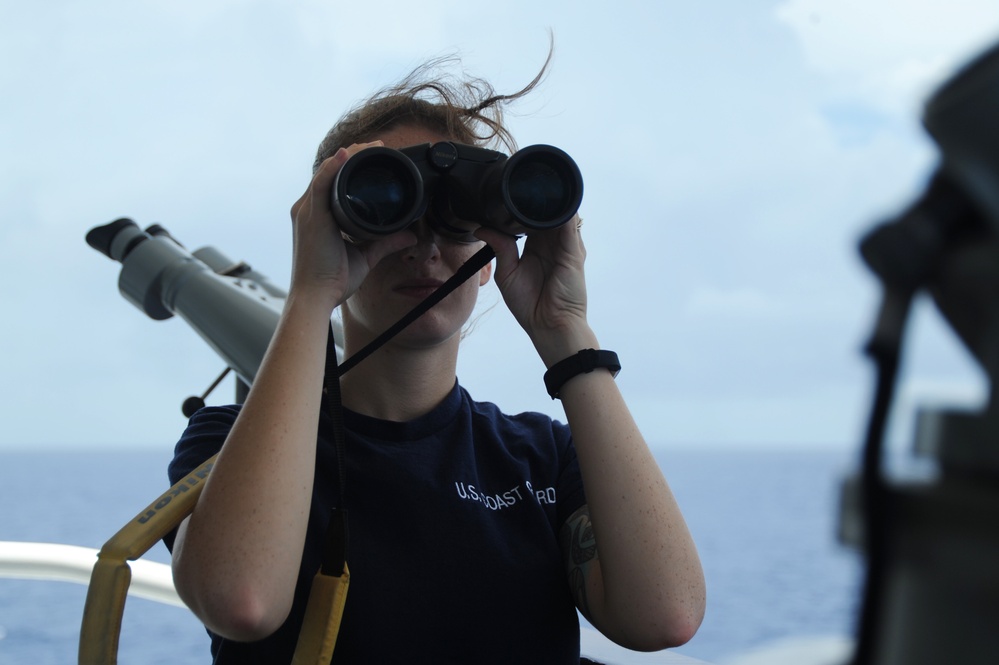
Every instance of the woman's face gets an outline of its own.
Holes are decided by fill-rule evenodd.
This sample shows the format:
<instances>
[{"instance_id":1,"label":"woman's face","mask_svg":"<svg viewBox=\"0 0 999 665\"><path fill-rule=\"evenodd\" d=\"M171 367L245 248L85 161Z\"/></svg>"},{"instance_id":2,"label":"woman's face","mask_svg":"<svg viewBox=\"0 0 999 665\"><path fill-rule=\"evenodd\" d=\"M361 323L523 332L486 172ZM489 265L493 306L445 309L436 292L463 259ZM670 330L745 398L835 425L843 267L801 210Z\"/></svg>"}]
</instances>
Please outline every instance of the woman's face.
<instances>
[{"instance_id":1,"label":"woman's face","mask_svg":"<svg viewBox=\"0 0 999 665\"><path fill-rule=\"evenodd\" d=\"M388 256L373 268L357 291L343 306L343 319L348 349L355 351L388 328L448 279L481 247L482 243L462 243L437 235L422 218L404 231L416 233L417 244ZM492 269L490 263L480 271L477 279L471 278L395 337L393 343L414 347L431 347L456 338L473 311L479 288L487 283ZM451 140L447 137L419 126L407 125L393 128L376 136L387 147L396 149L420 144Z\"/></svg>"}]
</instances>

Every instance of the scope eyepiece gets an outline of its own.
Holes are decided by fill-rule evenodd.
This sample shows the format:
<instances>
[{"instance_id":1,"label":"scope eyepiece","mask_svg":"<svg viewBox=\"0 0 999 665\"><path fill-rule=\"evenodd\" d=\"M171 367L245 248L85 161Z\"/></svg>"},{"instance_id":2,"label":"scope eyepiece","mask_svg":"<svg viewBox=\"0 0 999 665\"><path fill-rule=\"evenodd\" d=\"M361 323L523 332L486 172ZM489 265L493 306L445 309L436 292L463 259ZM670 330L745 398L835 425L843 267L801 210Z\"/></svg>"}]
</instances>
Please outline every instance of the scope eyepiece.
<instances>
[{"instance_id":1,"label":"scope eyepiece","mask_svg":"<svg viewBox=\"0 0 999 665\"><path fill-rule=\"evenodd\" d=\"M86 235L86 241L89 246L113 260L121 261L136 244L146 239L146 235L142 233L135 222L128 218L120 218L107 224L92 228ZM114 250L114 242L119 233L127 229L133 232L134 236L123 250L117 253Z\"/></svg>"}]
</instances>

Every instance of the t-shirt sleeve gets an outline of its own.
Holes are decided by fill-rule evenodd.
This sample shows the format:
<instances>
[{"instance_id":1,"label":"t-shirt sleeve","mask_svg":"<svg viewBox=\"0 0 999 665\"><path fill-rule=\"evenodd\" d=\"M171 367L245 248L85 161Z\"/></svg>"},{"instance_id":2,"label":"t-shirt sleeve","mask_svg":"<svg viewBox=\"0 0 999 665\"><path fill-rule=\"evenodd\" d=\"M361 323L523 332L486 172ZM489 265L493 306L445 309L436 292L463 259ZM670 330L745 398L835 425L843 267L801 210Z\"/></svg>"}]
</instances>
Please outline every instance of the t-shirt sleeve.
<instances>
[{"instance_id":1,"label":"t-shirt sleeve","mask_svg":"<svg viewBox=\"0 0 999 665\"><path fill-rule=\"evenodd\" d=\"M240 410L239 406L203 407L191 417L187 427L175 447L174 456L168 467L168 475L171 486L184 478L211 457L219 452ZM176 534L176 528L164 536L163 540L168 549L172 550Z\"/></svg>"},{"instance_id":2,"label":"t-shirt sleeve","mask_svg":"<svg viewBox=\"0 0 999 665\"><path fill-rule=\"evenodd\" d=\"M578 461L569 426L554 420L552 426L554 438L559 451L560 467L558 480L557 525L559 531L569 517L581 507L586 504L586 497Z\"/></svg>"}]
</instances>

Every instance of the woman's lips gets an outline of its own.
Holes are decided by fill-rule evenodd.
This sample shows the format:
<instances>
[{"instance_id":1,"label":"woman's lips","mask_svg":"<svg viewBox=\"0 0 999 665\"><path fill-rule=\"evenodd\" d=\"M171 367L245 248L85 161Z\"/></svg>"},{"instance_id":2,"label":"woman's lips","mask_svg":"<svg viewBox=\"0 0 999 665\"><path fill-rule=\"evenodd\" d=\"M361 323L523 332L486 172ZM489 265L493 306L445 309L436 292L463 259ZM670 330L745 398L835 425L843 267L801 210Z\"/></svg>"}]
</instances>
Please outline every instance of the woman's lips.
<instances>
[{"instance_id":1,"label":"woman's lips","mask_svg":"<svg viewBox=\"0 0 999 665\"><path fill-rule=\"evenodd\" d=\"M417 279L404 282L396 287L395 291L412 297L425 298L438 289L444 282L434 279Z\"/></svg>"}]
</instances>

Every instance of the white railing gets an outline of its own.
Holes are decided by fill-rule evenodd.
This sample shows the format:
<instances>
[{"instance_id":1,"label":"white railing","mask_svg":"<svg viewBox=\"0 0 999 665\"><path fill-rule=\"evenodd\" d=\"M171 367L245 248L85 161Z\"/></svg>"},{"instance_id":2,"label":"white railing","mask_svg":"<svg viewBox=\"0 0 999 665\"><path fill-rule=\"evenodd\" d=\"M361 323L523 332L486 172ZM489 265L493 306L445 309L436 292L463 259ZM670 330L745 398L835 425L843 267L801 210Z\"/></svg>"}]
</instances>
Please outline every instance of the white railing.
<instances>
[{"instance_id":1,"label":"white railing","mask_svg":"<svg viewBox=\"0 0 999 665\"><path fill-rule=\"evenodd\" d=\"M62 581L89 585L99 549L61 544L28 542L0 541L0 578ZM582 627L581 632L581 649L584 654L601 662L624 665L708 665L702 661L671 652L642 653L626 650L616 645L592 628ZM128 562L132 577L127 594L170 605L185 607L174 589L170 565L141 559Z\"/></svg>"},{"instance_id":2,"label":"white railing","mask_svg":"<svg viewBox=\"0 0 999 665\"><path fill-rule=\"evenodd\" d=\"M98 549L62 544L27 542L0 541L0 578L51 580L89 584L94 565L97 560ZM131 583L128 589L128 594L166 604L184 607L174 588L169 565L156 562L139 559L128 563L131 570Z\"/></svg>"}]
</instances>

